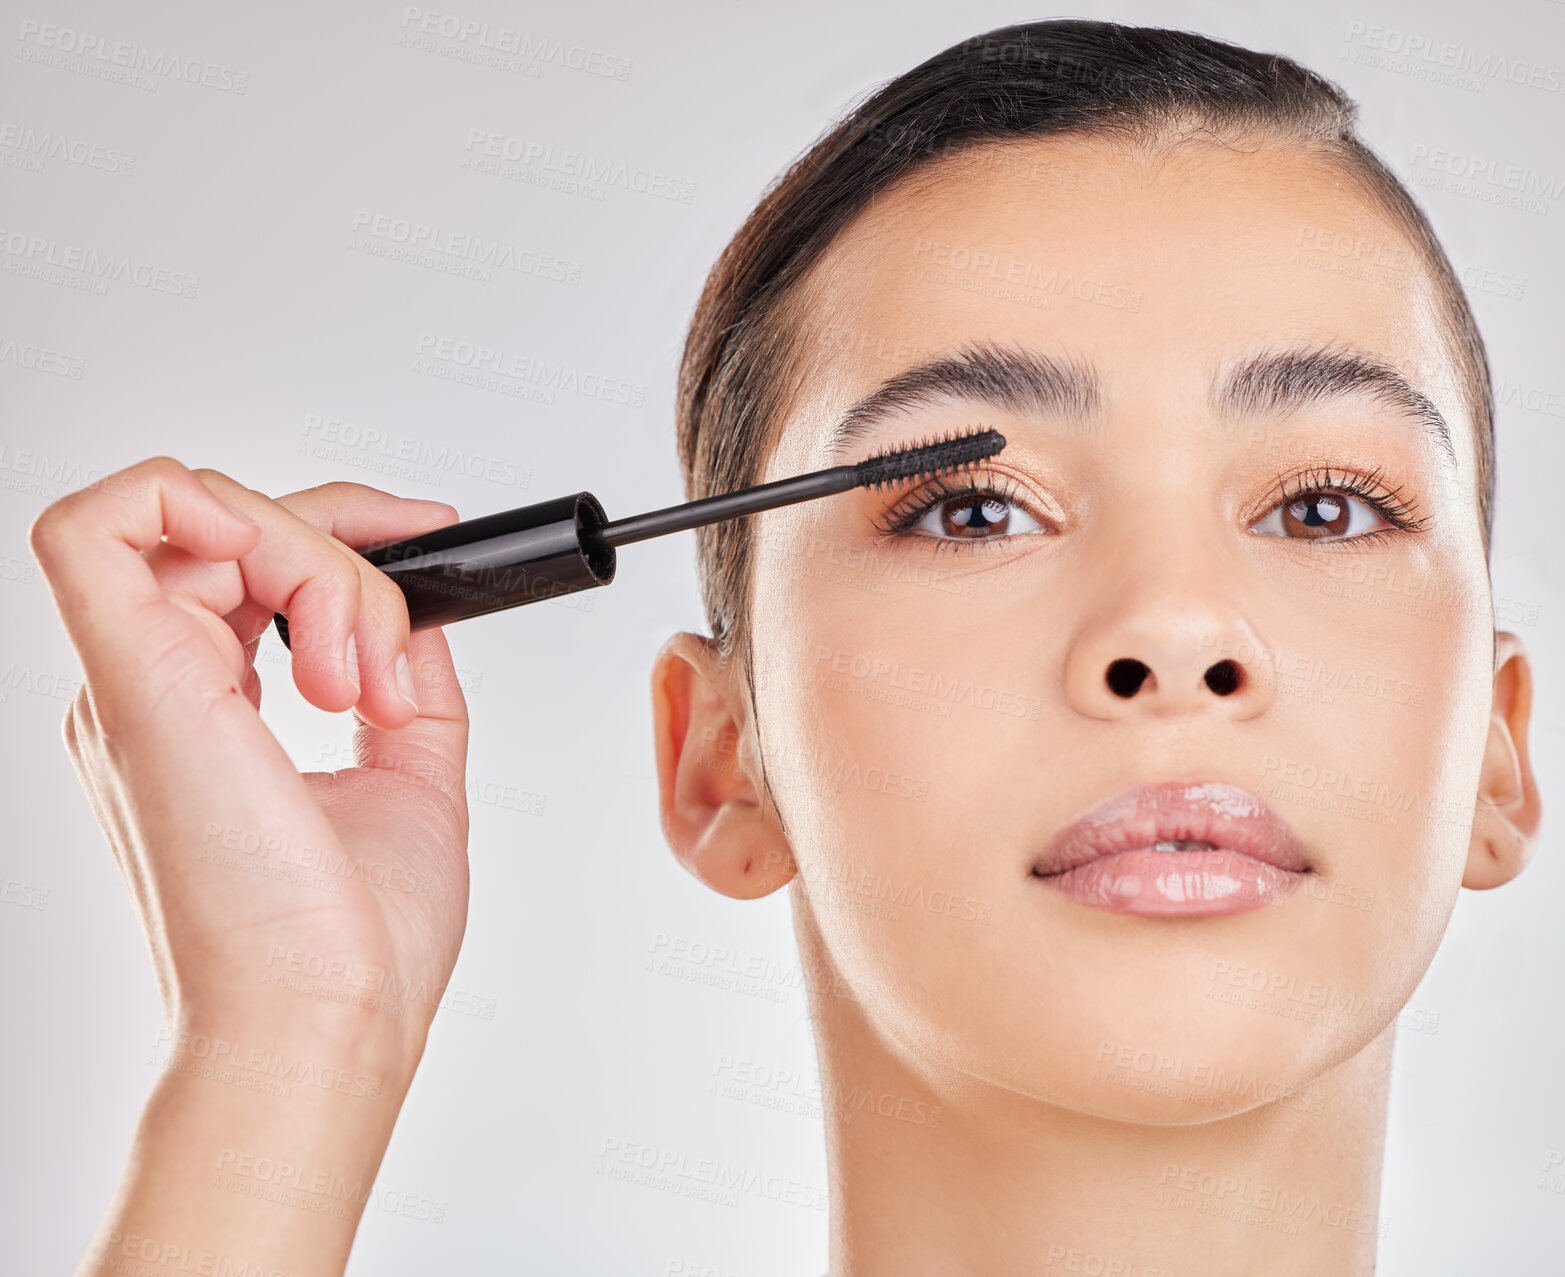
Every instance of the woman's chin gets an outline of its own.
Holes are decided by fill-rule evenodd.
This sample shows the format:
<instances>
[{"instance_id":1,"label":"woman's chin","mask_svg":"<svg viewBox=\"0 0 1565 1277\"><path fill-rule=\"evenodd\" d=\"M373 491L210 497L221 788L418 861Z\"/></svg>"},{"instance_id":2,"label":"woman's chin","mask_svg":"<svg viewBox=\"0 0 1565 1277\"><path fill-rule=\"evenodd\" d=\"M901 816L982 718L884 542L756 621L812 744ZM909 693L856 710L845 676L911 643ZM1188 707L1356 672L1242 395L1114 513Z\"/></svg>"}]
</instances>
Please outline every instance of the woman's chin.
<instances>
[{"instance_id":1,"label":"woman's chin","mask_svg":"<svg viewBox=\"0 0 1565 1277\"><path fill-rule=\"evenodd\" d=\"M1325 1112L1327 1088L1322 1081L1334 1066L1361 1050L1389 1021L1367 1016L1354 1024L1279 1013L1279 1009L1226 1004L1217 997L1195 996L1128 1005L1099 1000L1095 1006L1056 1004L1049 1013L989 1002L974 1010L986 1025L965 1014L943 1031L926 1021L926 1060L940 1053L937 1041L967 1043L965 1058L940 1061L960 1075L988 1080L1001 1090L1081 1114L1134 1124L1177 1126L1203 1124L1271 1105L1309 1115Z\"/></svg>"}]
</instances>

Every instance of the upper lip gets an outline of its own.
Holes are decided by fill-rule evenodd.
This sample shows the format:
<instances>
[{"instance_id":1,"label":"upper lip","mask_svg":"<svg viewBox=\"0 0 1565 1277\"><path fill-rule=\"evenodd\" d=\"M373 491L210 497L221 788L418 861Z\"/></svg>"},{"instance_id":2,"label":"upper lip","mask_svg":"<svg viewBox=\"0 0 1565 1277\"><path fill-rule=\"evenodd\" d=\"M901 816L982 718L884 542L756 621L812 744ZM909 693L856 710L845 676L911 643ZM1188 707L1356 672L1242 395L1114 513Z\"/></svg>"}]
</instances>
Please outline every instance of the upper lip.
<instances>
[{"instance_id":1,"label":"upper lip","mask_svg":"<svg viewBox=\"0 0 1565 1277\"><path fill-rule=\"evenodd\" d=\"M1200 840L1286 870L1301 872L1311 868L1302 844L1287 822L1256 794L1239 786L1214 781L1149 783L1121 792L1102 802L1059 832L1032 868L1034 876L1054 876L1101 857L1171 839Z\"/></svg>"}]
</instances>

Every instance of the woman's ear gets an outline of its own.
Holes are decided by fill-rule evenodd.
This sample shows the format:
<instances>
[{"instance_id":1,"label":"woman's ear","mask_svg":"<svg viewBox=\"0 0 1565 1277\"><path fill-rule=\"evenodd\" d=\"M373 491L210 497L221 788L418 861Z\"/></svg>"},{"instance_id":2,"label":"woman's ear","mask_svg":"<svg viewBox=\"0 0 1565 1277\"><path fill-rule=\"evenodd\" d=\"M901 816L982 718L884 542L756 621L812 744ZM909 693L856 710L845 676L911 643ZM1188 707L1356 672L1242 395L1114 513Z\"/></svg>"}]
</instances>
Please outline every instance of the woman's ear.
<instances>
[{"instance_id":1,"label":"woman's ear","mask_svg":"<svg viewBox=\"0 0 1565 1277\"><path fill-rule=\"evenodd\" d=\"M1528 734L1532 696L1531 666L1519 637L1506 631L1496 634L1496 664L1490 724L1482 767L1470 849L1462 886L1483 890L1506 883L1519 873L1534 852L1542 814L1540 796L1530 764Z\"/></svg>"},{"instance_id":2,"label":"woman's ear","mask_svg":"<svg viewBox=\"0 0 1565 1277\"><path fill-rule=\"evenodd\" d=\"M653 668L652 689L661 822L665 838L681 865L707 885L730 898L754 898L768 894L789 882L797 872L791 850L762 783L750 721L733 662L720 658L711 639L688 632L675 635L662 646Z\"/></svg>"}]
</instances>

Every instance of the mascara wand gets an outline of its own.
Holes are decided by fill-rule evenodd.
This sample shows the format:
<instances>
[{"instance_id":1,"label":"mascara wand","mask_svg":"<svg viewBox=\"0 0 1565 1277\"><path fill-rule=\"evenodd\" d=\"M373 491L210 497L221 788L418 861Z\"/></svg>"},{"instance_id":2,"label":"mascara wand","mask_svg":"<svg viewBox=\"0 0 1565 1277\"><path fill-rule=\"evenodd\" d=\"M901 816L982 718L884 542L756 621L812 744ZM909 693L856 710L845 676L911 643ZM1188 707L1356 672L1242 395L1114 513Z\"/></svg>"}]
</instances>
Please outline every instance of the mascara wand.
<instances>
[{"instance_id":1,"label":"mascara wand","mask_svg":"<svg viewBox=\"0 0 1565 1277\"><path fill-rule=\"evenodd\" d=\"M608 584L614 578L618 546L858 488L870 488L913 481L969 466L1004 449L1006 440L991 428L879 454L865 460L705 498L611 522L589 491L458 523L409 538L367 547L357 552L392 578L405 595L413 631ZM278 612L274 623L286 647L289 643L287 618Z\"/></svg>"}]
</instances>

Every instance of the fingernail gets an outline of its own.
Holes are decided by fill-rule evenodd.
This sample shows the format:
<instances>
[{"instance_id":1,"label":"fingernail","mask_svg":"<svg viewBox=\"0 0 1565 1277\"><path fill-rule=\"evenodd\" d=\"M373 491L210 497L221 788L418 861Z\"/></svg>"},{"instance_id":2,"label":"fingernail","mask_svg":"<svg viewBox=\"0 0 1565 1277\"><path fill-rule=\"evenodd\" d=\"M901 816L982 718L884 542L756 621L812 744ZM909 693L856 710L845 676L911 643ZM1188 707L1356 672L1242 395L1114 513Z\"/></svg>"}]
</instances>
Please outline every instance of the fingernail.
<instances>
[{"instance_id":1,"label":"fingernail","mask_svg":"<svg viewBox=\"0 0 1565 1277\"><path fill-rule=\"evenodd\" d=\"M357 691L361 687L355 637L351 633L346 639L344 651L344 663L347 675Z\"/></svg>"},{"instance_id":2,"label":"fingernail","mask_svg":"<svg viewBox=\"0 0 1565 1277\"><path fill-rule=\"evenodd\" d=\"M402 652L398 655L395 667L396 683L399 694L418 712L418 706L409 661L406 653Z\"/></svg>"},{"instance_id":3,"label":"fingernail","mask_svg":"<svg viewBox=\"0 0 1565 1277\"><path fill-rule=\"evenodd\" d=\"M237 519L244 523L254 526L259 526L254 519L220 498L218 498L221 504Z\"/></svg>"}]
</instances>

